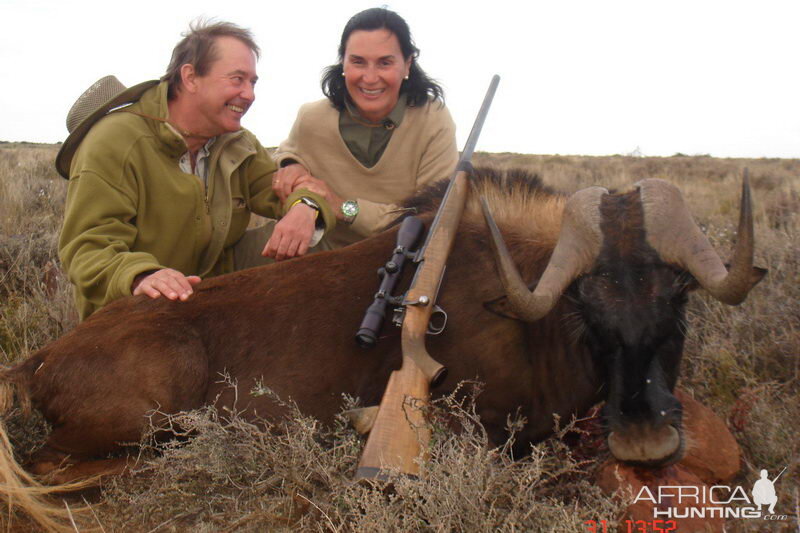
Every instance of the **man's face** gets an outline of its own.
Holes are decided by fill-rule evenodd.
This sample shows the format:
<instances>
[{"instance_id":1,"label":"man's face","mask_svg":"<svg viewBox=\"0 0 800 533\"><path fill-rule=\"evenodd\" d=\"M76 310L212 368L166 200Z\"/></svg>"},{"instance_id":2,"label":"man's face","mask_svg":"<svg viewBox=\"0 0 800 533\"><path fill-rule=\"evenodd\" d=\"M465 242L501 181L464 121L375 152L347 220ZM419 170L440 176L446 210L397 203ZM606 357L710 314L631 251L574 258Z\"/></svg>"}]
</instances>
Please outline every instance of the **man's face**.
<instances>
[{"instance_id":1,"label":"man's face","mask_svg":"<svg viewBox=\"0 0 800 533\"><path fill-rule=\"evenodd\" d=\"M201 126L205 131L200 132L210 137L241 130L240 120L255 100L254 87L257 80L255 54L245 43L233 37L224 36L216 39L215 44L217 60L213 62L206 74L195 78L197 89L195 99L198 116L205 123Z\"/></svg>"}]
</instances>

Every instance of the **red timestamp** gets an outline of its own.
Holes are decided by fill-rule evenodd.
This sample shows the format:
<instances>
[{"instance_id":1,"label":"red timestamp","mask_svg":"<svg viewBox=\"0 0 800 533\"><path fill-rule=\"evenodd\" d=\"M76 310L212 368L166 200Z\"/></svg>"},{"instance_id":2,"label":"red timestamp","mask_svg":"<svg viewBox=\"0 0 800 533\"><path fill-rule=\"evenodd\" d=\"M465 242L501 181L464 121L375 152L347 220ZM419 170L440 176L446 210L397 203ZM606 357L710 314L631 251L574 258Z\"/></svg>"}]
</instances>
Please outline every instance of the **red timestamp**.
<instances>
[{"instance_id":1,"label":"red timestamp","mask_svg":"<svg viewBox=\"0 0 800 533\"><path fill-rule=\"evenodd\" d=\"M673 520L662 520L658 519L649 521L641 520L632 520L628 519L621 523L618 531L622 533L668 533L677 531L677 523ZM606 520L588 520L583 523L587 526L586 532L590 533L609 533L608 525Z\"/></svg>"}]
</instances>

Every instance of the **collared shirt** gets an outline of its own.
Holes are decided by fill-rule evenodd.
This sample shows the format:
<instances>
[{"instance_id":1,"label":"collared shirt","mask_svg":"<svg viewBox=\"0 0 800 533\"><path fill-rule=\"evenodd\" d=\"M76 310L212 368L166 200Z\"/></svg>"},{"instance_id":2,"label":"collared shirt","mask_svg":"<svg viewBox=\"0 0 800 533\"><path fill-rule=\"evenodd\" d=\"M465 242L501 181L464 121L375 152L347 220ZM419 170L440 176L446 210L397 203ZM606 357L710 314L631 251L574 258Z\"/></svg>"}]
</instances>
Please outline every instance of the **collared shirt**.
<instances>
[{"instance_id":1,"label":"collared shirt","mask_svg":"<svg viewBox=\"0 0 800 533\"><path fill-rule=\"evenodd\" d=\"M407 105L405 95L401 95L397 103L387 117L382 120L381 125L372 126L366 125L367 121L360 116L355 106L346 97L345 102L346 108L339 113L339 130L343 140L353 156L367 168L373 167L380 159L391 138L394 129L400 126L404 116Z\"/></svg>"},{"instance_id":2,"label":"collared shirt","mask_svg":"<svg viewBox=\"0 0 800 533\"><path fill-rule=\"evenodd\" d=\"M191 155L189 151L183 154L179 160L180 169L187 174L193 174L199 177L207 187L208 178L210 150L217 138L212 136L207 142L198 152L195 164L194 172L192 172L191 165ZM314 246L320 242L325 232L325 224L321 217L317 216L316 226L309 246ZM317 207L317 214L321 210Z\"/></svg>"},{"instance_id":3,"label":"collared shirt","mask_svg":"<svg viewBox=\"0 0 800 533\"><path fill-rule=\"evenodd\" d=\"M191 153L188 151L183 154L179 160L179 166L182 171L188 174L193 174L199 177L205 185L207 185L209 169L209 162L210 150L216 139L216 137L211 137L203 147L198 151L194 168L192 172L191 157Z\"/></svg>"}]
</instances>

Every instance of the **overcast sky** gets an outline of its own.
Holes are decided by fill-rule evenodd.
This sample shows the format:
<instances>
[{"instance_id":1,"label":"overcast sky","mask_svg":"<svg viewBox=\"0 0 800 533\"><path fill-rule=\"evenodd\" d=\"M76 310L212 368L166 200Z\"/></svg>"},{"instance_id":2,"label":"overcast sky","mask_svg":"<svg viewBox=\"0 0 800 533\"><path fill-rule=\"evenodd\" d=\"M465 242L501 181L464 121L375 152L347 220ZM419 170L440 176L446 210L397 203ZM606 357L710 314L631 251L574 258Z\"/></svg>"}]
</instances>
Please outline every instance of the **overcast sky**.
<instances>
[{"instance_id":1,"label":"overcast sky","mask_svg":"<svg viewBox=\"0 0 800 533\"><path fill-rule=\"evenodd\" d=\"M800 1L682 1L482 1L397 0L384 4L406 18L421 52L420 65L446 88L447 104L457 124L459 145L465 140L492 74L498 73L502 80L477 150L549 154L626 154L638 149L643 155L706 154L721 157L800 157ZM336 50L343 26L352 14L380 3L344 0L310 1L141 0L137 2L38 0L0 0L0 140L56 142L66 138L65 116L75 99L98 78L113 73L127 86L162 75L173 47L191 20L199 16L214 17L251 28L262 49L256 102L242 122L267 146L275 146L287 135L300 104L323 97L318 84L321 68L336 61Z\"/></svg>"}]
</instances>

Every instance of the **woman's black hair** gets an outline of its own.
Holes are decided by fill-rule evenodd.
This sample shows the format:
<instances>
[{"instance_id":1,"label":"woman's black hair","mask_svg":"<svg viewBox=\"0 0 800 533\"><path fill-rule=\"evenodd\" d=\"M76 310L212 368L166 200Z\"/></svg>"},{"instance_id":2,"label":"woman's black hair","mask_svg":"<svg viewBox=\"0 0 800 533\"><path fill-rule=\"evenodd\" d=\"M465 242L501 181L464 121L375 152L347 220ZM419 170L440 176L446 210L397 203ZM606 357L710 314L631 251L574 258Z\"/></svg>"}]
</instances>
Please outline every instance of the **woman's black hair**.
<instances>
[{"instance_id":1,"label":"woman's black hair","mask_svg":"<svg viewBox=\"0 0 800 533\"><path fill-rule=\"evenodd\" d=\"M444 102L444 92L441 86L425 74L418 64L419 49L415 45L411 36L409 26L399 14L385 8L371 8L360 12L350 18L343 31L338 52L339 62L324 69L321 84L323 92L337 109L344 110L347 91L343 75L343 63L347 42L352 32L359 30L371 31L385 28L397 37L404 59L412 58L408 79L401 82L400 95L406 95L408 105L419 106L427 104L429 97Z\"/></svg>"}]
</instances>

